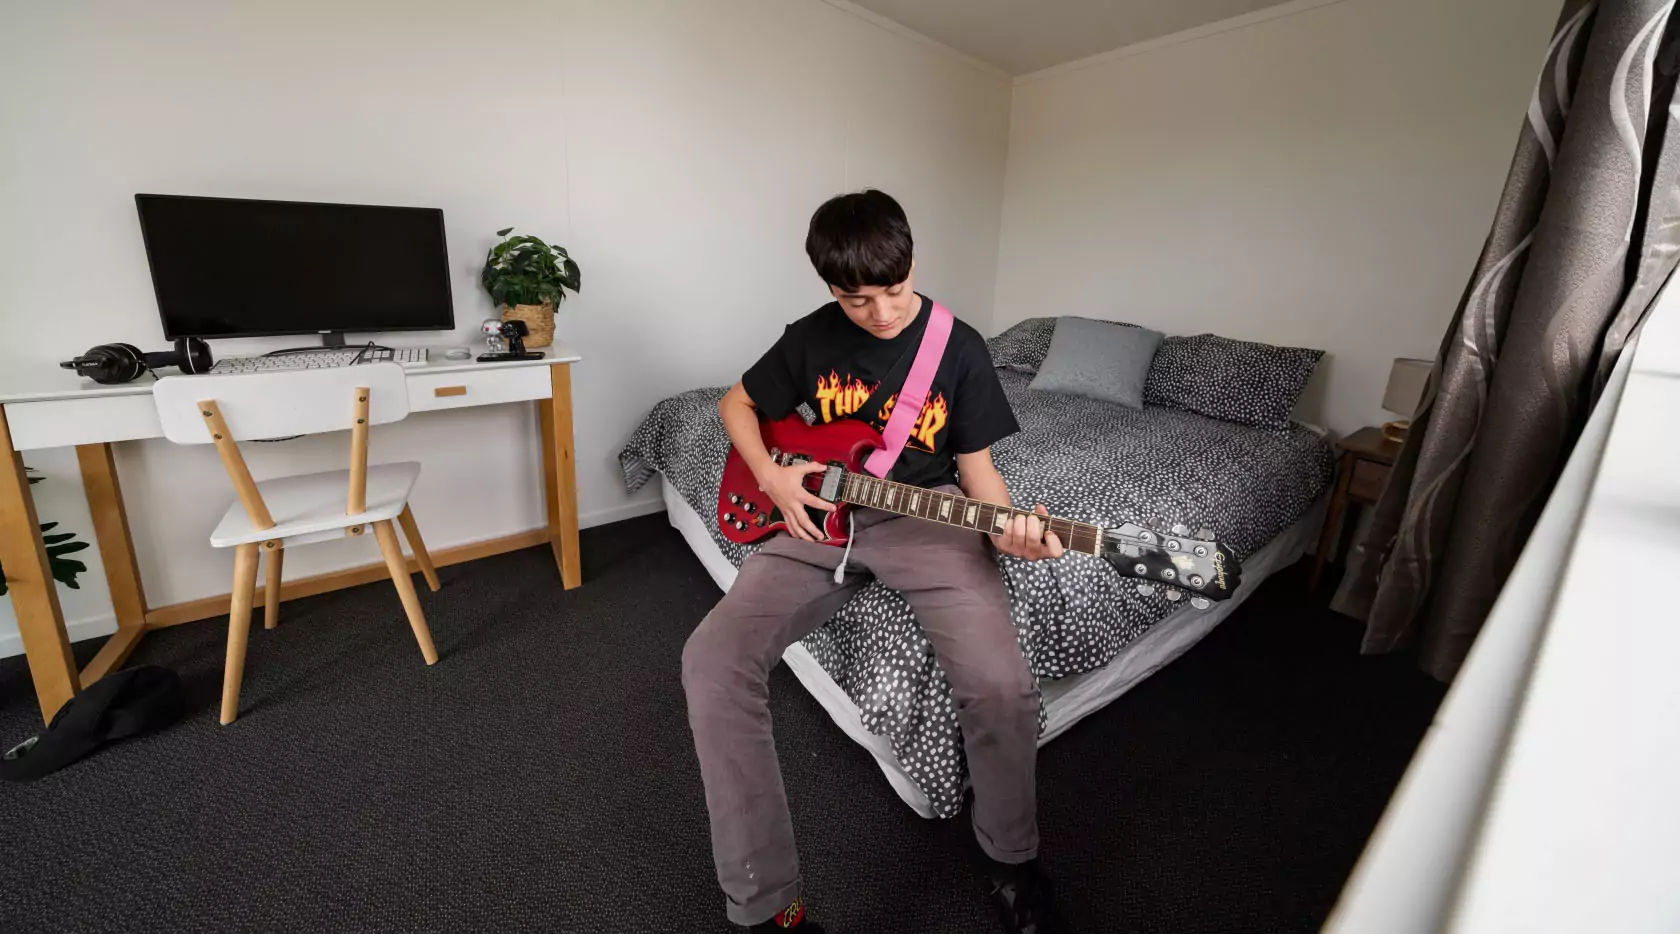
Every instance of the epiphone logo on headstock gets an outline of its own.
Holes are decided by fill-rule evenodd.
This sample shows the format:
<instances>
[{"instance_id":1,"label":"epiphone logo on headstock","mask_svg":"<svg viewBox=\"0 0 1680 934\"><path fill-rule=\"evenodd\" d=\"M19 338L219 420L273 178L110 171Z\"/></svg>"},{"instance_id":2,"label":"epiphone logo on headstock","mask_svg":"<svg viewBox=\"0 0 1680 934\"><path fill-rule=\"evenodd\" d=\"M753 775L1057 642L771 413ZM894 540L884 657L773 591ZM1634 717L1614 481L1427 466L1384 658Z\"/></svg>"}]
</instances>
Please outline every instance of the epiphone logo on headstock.
<instances>
[{"instance_id":1,"label":"epiphone logo on headstock","mask_svg":"<svg viewBox=\"0 0 1680 934\"><path fill-rule=\"evenodd\" d=\"M1226 589L1226 577L1223 552L1216 550L1213 557L1213 563L1216 574L1216 582L1221 589Z\"/></svg>"}]
</instances>

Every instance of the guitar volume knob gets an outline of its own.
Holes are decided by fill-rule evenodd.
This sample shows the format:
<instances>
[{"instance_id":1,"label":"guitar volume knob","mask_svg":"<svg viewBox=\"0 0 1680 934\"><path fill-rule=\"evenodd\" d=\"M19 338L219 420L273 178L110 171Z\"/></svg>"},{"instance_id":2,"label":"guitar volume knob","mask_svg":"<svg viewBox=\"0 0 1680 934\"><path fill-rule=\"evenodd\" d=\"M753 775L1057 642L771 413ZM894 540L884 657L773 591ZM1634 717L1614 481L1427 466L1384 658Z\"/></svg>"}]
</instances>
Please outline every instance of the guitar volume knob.
<instances>
[{"instance_id":1,"label":"guitar volume knob","mask_svg":"<svg viewBox=\"0 0 1680 934\"><path fill-rule=\"evenodd\" d=\"M740 496L736 493L730 493L728 497L729 502L733 505L739 504L741 500Z\"/></svg>"},{"instance_id":2,"label":"guitar volume knob","mask_svg":"<svg viewBox=\"0 0 1680 934\"><path fill-rule=\"evenodd\" d=\"M735 522L735 516L731 513L726 512L721 517L724 524L729 525L733 525Z\"/></svg>"},{"instance_id":3,"label":"guitar volume knob","mask_svg":"<svg viewBox=\"0 0 1680 934\"><path fill-rule=\"evenodd\" d=\"M749 501L741 504L742 509L750 515L756 511L756 506L753 502Z\"/></svg>"}]
</instances>

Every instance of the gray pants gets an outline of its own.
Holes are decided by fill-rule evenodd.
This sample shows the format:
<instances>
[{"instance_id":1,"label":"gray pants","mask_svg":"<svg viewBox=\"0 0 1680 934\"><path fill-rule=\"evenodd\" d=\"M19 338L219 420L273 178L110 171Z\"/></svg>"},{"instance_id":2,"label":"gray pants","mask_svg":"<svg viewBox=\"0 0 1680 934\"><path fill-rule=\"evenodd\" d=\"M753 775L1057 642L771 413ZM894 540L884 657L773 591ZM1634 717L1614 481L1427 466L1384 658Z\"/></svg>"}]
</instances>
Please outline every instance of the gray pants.
<instances>
[{"instance_id":1,"label":"gray pants","mask_svg":"<svg viewBox=\"0 0 1680 934\"><path fill-rule=\"evenodd\" d=\"M767 679L784 650L828 619L873 576L905 596L932 645L952 687L974 792L973 825L982 849L995 860L1015 864L1035 857L1038 844L1035 791L1038 700L1010 618L1008 600L995 561L979 533L870 509L855 512L853 545L843 584L833 580L843 549L779 536L745 562L731 590L692 633L683 653L683 682L707 799L716 868L731 920L744 926L764 922L801 895L798 858L767 707Z\"/></svg>"}]
</instances>

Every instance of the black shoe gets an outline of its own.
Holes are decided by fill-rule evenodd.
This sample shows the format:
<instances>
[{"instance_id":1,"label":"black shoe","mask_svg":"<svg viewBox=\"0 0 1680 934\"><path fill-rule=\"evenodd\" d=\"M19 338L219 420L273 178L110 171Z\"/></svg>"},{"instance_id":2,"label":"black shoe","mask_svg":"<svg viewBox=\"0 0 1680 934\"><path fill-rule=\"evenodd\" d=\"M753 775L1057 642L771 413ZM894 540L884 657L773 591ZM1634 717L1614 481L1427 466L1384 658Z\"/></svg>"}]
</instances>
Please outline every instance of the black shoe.
<instances>
[{"instance_id":1,"label":"black shoe","mask_svg":"<svg viewBox=\"0 0 1680 934\"><path fill-rule=\"evenodd\" d=\"M754 934L780 934L785 931L799 932L797 934L825 934L825 929L819 924L813 921L805 920L791 928L779 927L773 919L754 926L748 930Z\"/></svg>"},{"instance_id":2,"label":"black shoe","mask_svg":"<svg viewBox=\"0 0 1680 934\"><path fill-rule=\"evenodd\" d=\"M1023 864L1006 867L994 876L991 897L1006 934L1069 934L1070 928L1055 906L1051 881L1036 859Z\"/></svg>"},{"instance_id":3,"label":"black shoe","mask_svg":"<svg viewBox=\"0 0 1680 934\"><path fill-rule=\"evenodd\" d=\"M780 934L787 931L799 932L799 934L825 934L823 927L805 916L803 899L796 901L776 917L753 926L748 930L754 934ZM790 919L794 922L789 926L783 919Z\"/></svg>"}]
</instances>

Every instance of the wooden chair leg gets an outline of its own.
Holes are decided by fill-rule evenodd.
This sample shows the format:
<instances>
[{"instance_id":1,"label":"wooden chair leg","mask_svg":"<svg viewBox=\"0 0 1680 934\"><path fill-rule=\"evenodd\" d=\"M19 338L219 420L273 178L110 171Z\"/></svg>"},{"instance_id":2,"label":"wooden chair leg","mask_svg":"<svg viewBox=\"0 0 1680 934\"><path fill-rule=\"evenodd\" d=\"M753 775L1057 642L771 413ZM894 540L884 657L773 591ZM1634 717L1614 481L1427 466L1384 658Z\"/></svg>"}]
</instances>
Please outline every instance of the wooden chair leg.
<instances>
[{"instance_id":1,"label":"wooden chair leg","mask_svg":"<svg viewBox=\"0 0 1680 934\"><path fill-rule=\"evenodd\" d=\"M439 591L440 584L435 567L425 546L409 506L406 503L398 517L402 530L429 589L433 592Z\"/></svg>"},{"instance_id":2,"label":"wooden chair leg","mask_svg":"<svg viewBox=\"0 0 1680 934\"><path fill-rule=\"evenodd\" d=\"M264 628L269 629L277 628L283 561L283 544L272 540L263 545L266 576L265 587L265 605Z\"/></svg>"},{"instance_id":3,"label":"wooden chair leg","mask_svg":"<svg viewBox=\"0 0 1680 934\"><path fill-rule=\"evenodd\" d=\"M395 528L390 519L372 523L379 545L410 624L427 665L435 664L438 658L431 634L424 617L405 557L397 540Z\"/></svg>"},{"instance_id":4,"label":"wooden chair leg","mask_svg":"<svg viewBox=\"0 0 1680 934\"><path fill-rule=\"evenodd\" d=\"M253 601L258 555L258 544L253 543L236 546L235 571L232 589L229 629L220 719L223 725L232 723L237 716Z\"/></svg>"}]
</instances>

